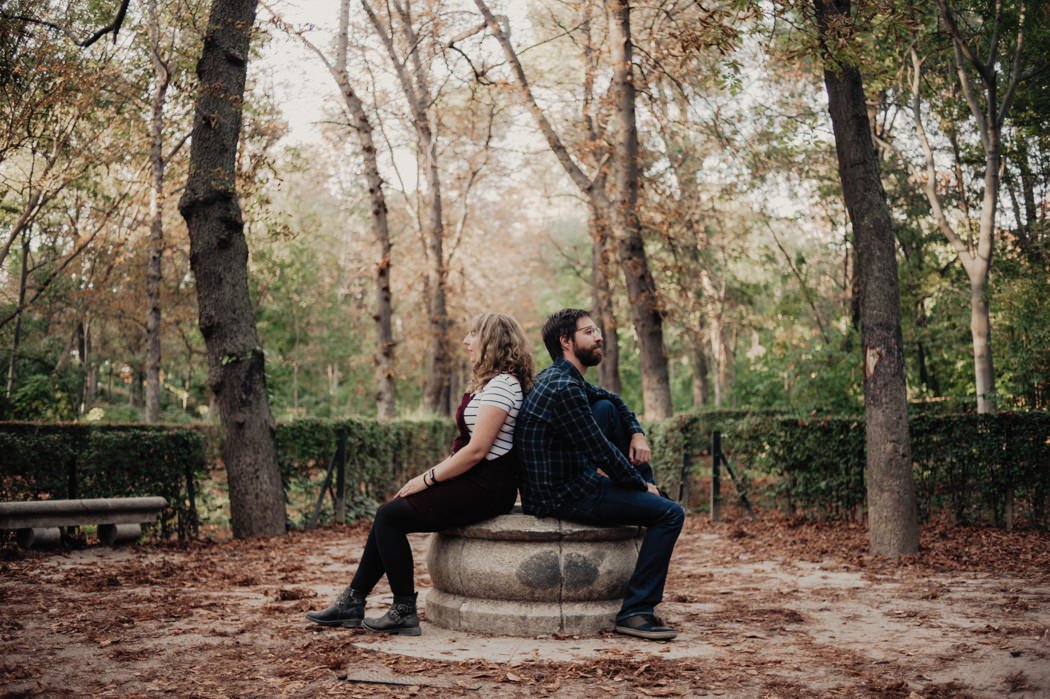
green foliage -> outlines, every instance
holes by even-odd
[[[683,414],[648,428],[654,453],[653,465],[660,483],[677,488],[683,463],[695,473],[701,468],[701,457],[709,454],[710,434],[717,429],[723,433],[722,445],[739,475],[746,470],[767,476],[765,490],[756,494],[786,505],[790,510],[831,517],[849,517],[862,510],[865,500],[865,421],[858,417],[791,418],[751,413],[726,411]],[[989,521],[1001,526],[1012,519],[1044,527],[1050,525],[1050,414],[1043,412],[1000,413],[993,415],[930,413],[912,416],[910,425],[915,484],[921,518],[926,519],[938,512],[950,511],[958,521]]]
[[[334,421],[302,420],[279,424],[277,432],[278,455],[289,501],[290,517],[304,521],[312,511],[327,469],[335,453],[339,432],[345,429],[347,440],[347,493],[348,515],[369,514],[375,503],[387,499],[411,476],[419,472],[423,467],[437,463],[448,450],[455,433],[454,425],[449,419],[403,419],[384,421],[362,417]]]
[[[1043,412],[1005,412],[992,415],[916,416],[910,421],[913,457],[920,514],[924,517],[945,508],[949,508],[958,522],[989,520],[1002,527],[1009,516],[1044,526],[1050,525],[1050,513],[1047,508],[1050,491],[1050,414]]]
[[[197,520],[194,500],[199,480],[205,471],[205,436],[201,431],[153,426],[127,425],[45,424],[40,423],[0,422],[0,453],[5,454],[0,464],[0,498],[7,500],[163,496],[169,502],[159,521],[163,537],[175,530],[182,539],[196,532]]]
[[[672,496],[677,494],[681,485],[683,473],[687,477],[701,468],[701,459],[709,452],[712,432],[730,433],[738,425],[761,419],[762,415],[773,414],[772,410],[724,409],[720,410],[704,410],[678,414],[666,420],[658,421],[647,421],[643,423],[652,451],[651,465],[658,483]]]
[[[1032,263],[1016,258],[1000,258],[1000,271],[1005,273],[997,281],[995,330],[997,334],[996,360],[1000,393],[1013,400],[1016,406],[1031,409],[1047,409],[1050,405],[1050,302],[1050,272],[1038,261],[1047,257],[1038,256]]]
[[[6,412],[7,417],[18,420],[69,420],[75,416],[75,395],[69,385],[65,385],[48,375],[36,374],[27,377],[11,396]]]
[[[774,340],[769,350],[754,359],[740,357],[732,388],[733,403],[761,405],[776,409],[784,413],[807,413],[816,409],[849,412],[857,410],[862,404],[859,354],[856,349],[860,345],[854,329],[850,328],[841,333],[836,333],[832,342],[826,342],[818,335],[811,335],[808,339]]]

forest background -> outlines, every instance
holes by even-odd
[[[474,3],[428,2],[261,4],[252,42],[237,181],[249,250],[249,280],[276,418],[449,414],[469,370],[456,344],[472,314],[485,310],[509,311],[523,323],[545,365],[539,329],[547,313],[567,305],[595,308],[612,347],[599,379],[652,418],[668,413],[648,393],[628,267],[617,262],[620,241],[535,124],[538,110],[590,184],[617,195],[626,185],[607,181],[620,105],[610,87],[616,73],[603,6],[586,0],[491,4],[535,98],[532,113],[522,102],[519,80]],[[196,0],[131,2],[119,33],[91,38],[114,18],[115,3],[5,0],[0,7],[0,359],[6,377],[0,419],[183,422],[215,419],[185,227],[176,205],[186,182],[195,77],[208,6]],[[855,251],[841,190],[815,32],[804,8],[787,2],[667,2],[632,5],[633,79],[637,90],[639,226],[666,358],[666,388],[673,411],[710,406],[859,414],[863,405]],[[864,73],[873,129],[896,235],[909,398],[952,409],[1047,408],[1050,398],[1050,321],[1047,212],[1050,177],[1047,2],[952,2],[957,30],[984,60],[969,85],[958,77],[968,66],[935,4],[879,1],[856,6],[871,31],[846,48]],[[1000,176],[989,181],[987,129],[970,107],[1002,106]],[[983,360],[973,327],[975,289],[989,320],[990,395],[974,387]],[[385,196],[387,240],[375,228],[376,181]]]

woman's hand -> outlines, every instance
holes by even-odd
[[[408,496],[425,490],[427,486],[423,479],[425,474],[421,474],[407,481],[398,492],[397,497],[403,498]]]

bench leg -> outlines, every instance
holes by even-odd
[[[97,530],[100,541],[104,544],[110,546],[116,546],[125,543],[132,543],[138,540],[142,533],[141,524],[103,524],[98,526]]]
[[[18,529],[16,534],[17,542],[21,548],[28,550],[36,546],[42,546],[44,547],[60,545],[62,538],[61,529],[57,527],[37,527],[33,528],[28,528]]]

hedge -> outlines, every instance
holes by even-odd
[[[658,482],[676,496],[684,476],[693,480],[709,469],[711,432],[723,432],[723,448],[739,476],[756,479],[761,490],[750,494],[790,509],[824,517],[848,517],[864,510],[864,419],[853,417],[786,418],[763,411],[697,411],[646,424]],[[162,533],[177,529],[181,538],[194,534],[197,523],[194,495],[199,493],[199,481],[219,451],[214,428],[203,426],[192,429],[136,425],[0,423],[0,499],[163,495],[172,506],[162,519]],[[961,522],[987,521],[1003,526],[1022,521],[1044,527],[1050,524],[1050,414],[1029,412],[988,415],[921,414],[910,418],[916,492],[922,519],[946,510]],[[456,428],[446,418],[381,421],[365,417],[334,421],[302,420],[277,425],[278,454],[291,512],[305,519],[320,491],[321,479],[333,456],[340,430],[347,434],[348,514],[360,514],[391,495],[407,478],[446,454]]]
[[[370,418],[350,418],[336,421],[302,420],[279,424],[277,431],[277,449],[292,519],[306,520],[323,481],[323,472],[330,464],[335,451],[339,432],[345,430],[347,437],[347,459],[348,515],[369,513],[376,503],[386,500],[410,477],[425,467],[437,463],[448,451],[456,431],[454,423],[449,418],[381,420]],[[305,494],[296,501],[293,490]]]
[[[169,501],[160,519],[160,531],[164,537],[175,531],[181,539],[195,535],[197,523],[195,504],[196,487],[207,466],[205,457],[206,439],[202,432],[192,429],[147,425],[100,425],[73,423],[0,422],[0,500],[97,498],[160,495]]]
[[[0,500],[52,499],[160,495],[168,499],[169,507],[161,516],[161,536],[176,532],[181,540],[196,534],[198,525],[197,500],[201,495],[201,480],[221,453],[219,431],[207,424],[192,429],[141,425],[109,425],[0,422]],[[320,488],[319,470],[323,473],[331,459],[340,429],[347,432],[347,482],[358,502],[382,501],[424,465],[435,463],[448,449],[456,428],[448,419],[379,421],[365,417],[335,421],[304,420],[277,425],[278,455],[287,494],[298,488],[312,504]]]
[[[827,517],[848,517],[862,511],[865,500],[865,443],[864,419],[855,417],[830,417],[790,418],[729,411],[683,414],[650,428],[654,443],[654,467],[662,481],[677,488],[684,464],[692,477],[709,468],[710,434],[717,429],[723,433],[723,448],[738,474],[767,476],[759,493],[789,509]],[[1050,414],[1043,412],[1005,412],[992,415],[962,414],[920,414],[909,418],[919,516],[925,521],[935,513],[948,511],[958,522],[990,522],[1002,527],[1020,521],[1045,528],[1050,522],[1047,505],[1050,494]]]

